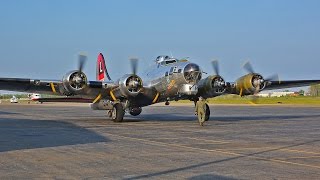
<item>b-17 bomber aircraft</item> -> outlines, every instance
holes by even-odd
[[[116,81],[112,81],[108,73],[103,55],[100,53],[97,59],[97,79],[94,81],[89,81],[86,75],[82,70],[87,57],[83,55],[79,55],[79,68],[64,75],[62,80],[51,80],[16,78],[0,78],[0,90],[18,91],[32,93],[49,94],[61,96],[61,98],[40,98],[39,102],[78,102],[91,103],[91,108],[95,110],[107,110],[107,115],[115,122],[122,122],[126,111],[134,116],[140,115],[143,107],[157,103],[164,102],[168,105],[170,100],[189,100],[196,103],[200,96],[204,98],[211,98],[226,94],[234,94],[242,96],[255,95],[263,90],[297,87],[305,86],[313,84],[319,84],[320,80],[302,80],[280,81],[274,76],[270,78],[265,78],[260,74],[255,72],[249,62],[243,67],[249,72],[234,82],[227,82],[219,74],[218,62],[213,60],[212,64],[214,73],[204,78],[204,73],[198,64],[193,63],[186,59],[178,59],[168,56],[158,56],[153,66],[139,76],[137,74],[137,67],[138,59],[131,59],[132,72],[124,75]],[[210,110],[208,105],[206,105],[206,121],[210,116]]]

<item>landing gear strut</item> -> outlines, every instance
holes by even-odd
[[[121,103],[118,103],[114,104],[112,112],[112,116],[111,117],[114,122],[122,122],[123,120],[123,119],[125,112],[123,107]]]
[[[108,110],[107,113],[108,117],[111,118],[112,118],[112,110]]]

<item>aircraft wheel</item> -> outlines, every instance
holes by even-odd
[[[114,104],[112,112],[112,120],[115,122],[122,122],[123,120],[124,114],[125,112],[121,103],[118,103]]]
[[[208,121],[210,117],[210,109],[208,105],[209,104],[206,104],[206,108],[205,121]]]
[[[142,110],[142,108],[140,107],[138,108],[134,108],[130,109],[129,113],[133,116],[137,116],[141,114]]]

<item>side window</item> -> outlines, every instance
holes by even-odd
[[[178,72],[178,68],[175,66],[173,69],[173,73],[177,73]]]
[[[168,72],[167,73],[166,71],[165,76],[168,76]]]
[[[173,74],[173,69],[175,68],[171,67],[170,70],[170,74],[169,72],[170,75]]]

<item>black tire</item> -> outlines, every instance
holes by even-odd
[[[115,104],[114,105],[112,112],[112,120],[115,122],[122,122],[123,120],[124,114],[125,112],[122,105],[123,104],[117,103]]]
[[[141,114],[142,110],[142,108],[134,108],[134,110],[131,110],[129,111],[130,115],[135,116],[137,116]]]
[[[208,121],[210,118],[210,109],[208,105],[209,104],[206,104],[206,108],[205,121]]]

